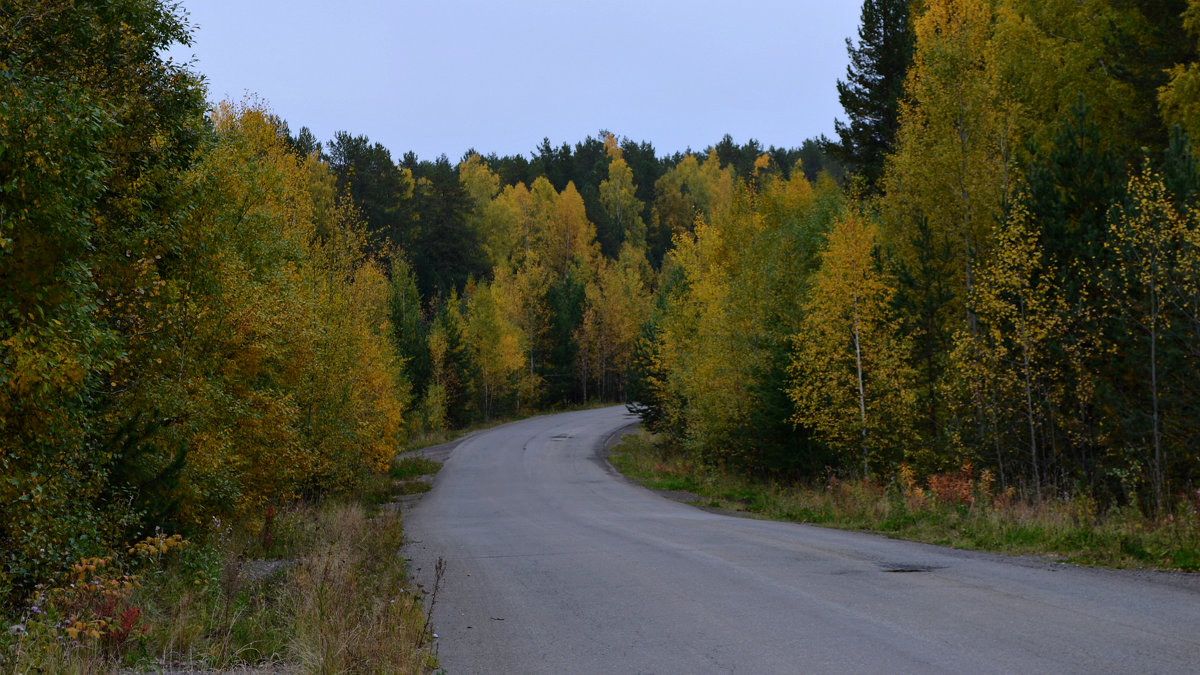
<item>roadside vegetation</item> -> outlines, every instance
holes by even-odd
[[[953,473],[933,475],[919,481],[911,471],[901,470],[898,477],[887,484],[859,479],[841,480],[831,475],[825,481],[801,483],[748,477],[695,463],[661,438],[643,431],[625,437],[608,458],[618,470],[649,488],[669,492],[693,505],[741,513],[752,517],[874,532],[897,538],[959,548],[1022,555],[1037,555],[1063,562],[1121,568],[1153,568],[1200,572],[1200,495],[1174,506],[1173,514],[1161,519],[1150,518],[1131,505],[1102,511],[1093,500],[1080,496],[1069,498],[1047,496],[1036,502],[1019,499],[1014,489],[999,490],[991,473],[965,466]]]
[[[79,673],[181,669],[190,672],[274,668],[312,672],[428,673],[435,668],[424,593],[410,584],[404,559],[399,556],[402,539],[400,512],[391,501],[412,480],[441,468],[438,463],[412,457],[394,460],[391,475],[375,477],[354,494],[313,503],[299,502],[277,510],[270,506],[259,519],[234,524],[214,519],[203,536],[194,540],[158,533],[112,555],[86,559],[35,592],[14,622],[0,633],[0,673],[56,672]]]

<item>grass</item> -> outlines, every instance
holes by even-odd
[[[207,536],[198,544],[163,535],[140,548],[82,565],[82,571],[36,597],[0,627],[0,673],[51,672],[75,673],[156,671],[175,667],[189,672],[268,667],[315,672],[428,673],[435,668],[423,596],[410,588],[406,566],[399,553],[403,540],[399,511],[377,506],[390,500],[405,484],[388,475],[374,478],[354,497],[268,510],[255,525],[213,522]],[[397,463],[400,472],[436,470],[437,463],[417,465],[406,460]]]
[[[398,480],[408,480],[425,475],[436,473],[441,467],[440,463],[415,454],[407,454],[396,458],[392,462],[389,473],[392,477]]]
[[[975,475],[969,468],[954,474],[931,477],[922,482],[904,473],[886,485],[863,481],[840,481],[834,478],[820,485],[756,481],[700,465],[643,433],[628,436],[613,450],[609,460],[619,471],[652,489],[691,492],[696,505],[725,509],[755,517],[882,533],[891,537],[974,550],[1044,556],[1070,563],[1121,568],[1152,568],[1200,572],[1200,494],[1190,501],[1181,501],[1173,514],[1162,520],[1149,519],[1132,507],[1098,513],[1095,502],[1085,497],[1044,499],[1034,504],[1017,498],[1014,491],[997,492],[987,475]]]
[[[399,495],[408,495],[419,494],[429,491],[432,487],[431,482],[422,481],[420,477],[436,473],[441,467],[441,463],[437,462],[416,454],[406,454],[393,459],[390,470],[389,475],[396,480],[395,492]]]

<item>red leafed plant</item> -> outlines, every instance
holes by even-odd
[[[141,621],[143,610],[137,606],[130,606],[119,614],[117,625],[111,632],[111,639],[114,646],[120,646],[132,637],[143,635],[147,627]]]

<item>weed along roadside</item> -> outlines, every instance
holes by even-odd
[[[0,673],[59,672],[352,672],[427,673],[436,667],[427,608],[433,602],[409,581],[407,566],[399,552],[403,542],[401,504],[429,488],[429,479],[441,463],[409,454],[393,460],[388,473],[371,478],[354,495],[267,509],[255,523],[227,523],[213,519],[203,538],[161,534],[144,539],[119,554],[81,561],[59,582],[39,590],[0,634]]]
[[[1200,572],[1200,516],[1194,508],[1156,521],[1127,506],[1098,514],[1095,504],[1083,498],[1065,499],[1045,498],[1035,503],[1019,499],[1013,490],[996,491],[988,472],[977,472],[968,464],[955,473],[933,475],[921,482],[903,469],[897,479],[886,485],[860,480],[841,480],[832,476],[823,484],[784,483],[748,478],[699,464],[645,430],[626,436],[609,451],[608,460],[620,473],[665,496],[700,507],[750,517],[815,524],[844,529],[871,531],[891,537],[965,549],[1038,556],[1061,562],[1117,568],[1145,568]]]

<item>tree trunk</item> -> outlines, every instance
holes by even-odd
[[[856,361],[857,378],[861,420],[863,473],[864,479],[869,478],[869,456],[867,444],[867,422],[865,404],[865,394],[863,378],[863,371],[860,340],[859,321],[857,303],[857,293],[853,299],[853,333]]]
[[[1152,399],[1154,457],[1155,501],[1156,516],[1161,516],[1163,508],[1163,476],[1159,422],[1159,412],[1157,370],[1157,343],[1159,302],[1156,285],[1152,275],[1150,286],[1151,301],[1150,342],[1150,356]]]
[[[1036,439],[1036,425],[1031,390],[1031,370],[1029,354],[1029,343],[1025,303],[1021,300],[1020,304],[1021,314],[1021,330],[1024,392],[1026,400],[1032,475],[1036,494],[1040,500],[1042,483],[1039,474],[1038,455]]]

